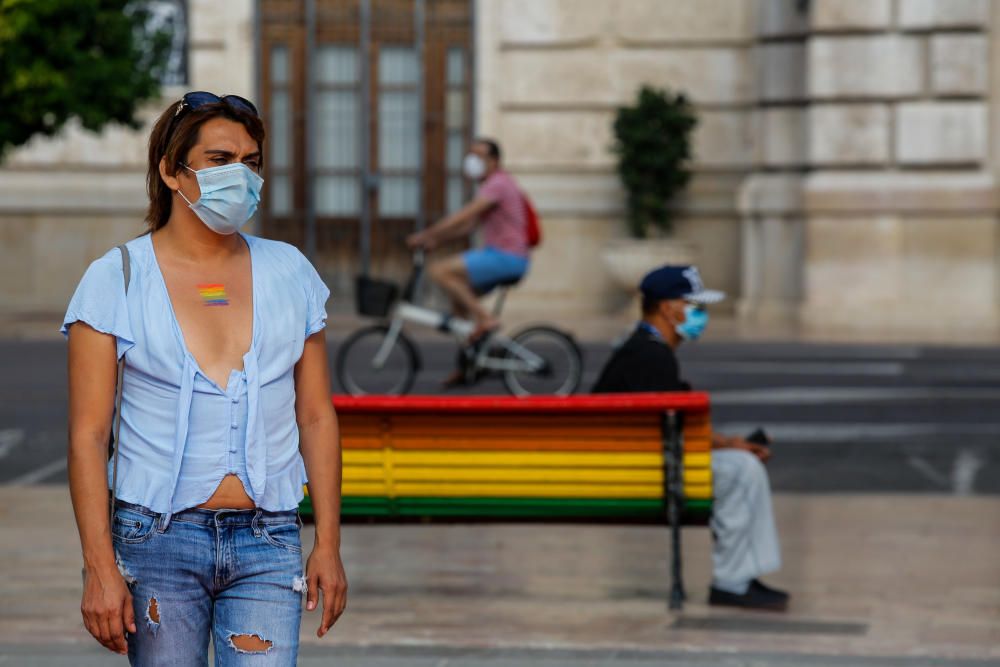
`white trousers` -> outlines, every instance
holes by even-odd
[[[747,451],[734,449],[717,449],[712,451],[713,488],[714,494],[713,515],[710,525],[715,537],[713,553],[713,586],[735,594],[744,594],[751,580],[781,568],[780,547],[773,514],[769,478],[765,467],[756,456]]]

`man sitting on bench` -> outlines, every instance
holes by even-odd
[[[764,585],[757,577],[781,568],[780,550],[771,503],[769,479],[764,464],[770,456],[769,447],[741,438],[712,434],[713,514],[710,525],[715,539],[713,554],[713,580],[709,595],[709,604],[783,611],[787,608],[789,594]],[[593,393],[651,392],[688,391],[691,386],[682,381],[674,350],[684,341],[696,341],[709,321],[705,306],[723,300],[723,292],[704,289],[696,268],[691,266],[665,266],[647,274],[639,286],[642,296],[642,318],[630,338],[614,352],[593,388]]]

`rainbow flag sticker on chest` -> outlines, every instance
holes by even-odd
[[[206,306],[227,306],[229,302],[224,285],[220,284],[198,284],[198,289],[203,301]]]

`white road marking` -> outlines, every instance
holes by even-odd
[[[908,464],[919,472],[927,479],[936,485],[943,488],[951,488],[954,495],[963,496],[968,496],[974,493],[975,478],[978,472],[985,464],[984,459],[974,451],[967,449],[962,449],[957,453],[950,477],[933,467],[926,459],[916,456],[907,457]]]
[[[879,440],[895,440],[913,437],[925,437],[938,436],[952,440],[967,436],[1000,436],[1000,423],[963,423],[851,422],[731,422],[715,424],[715,429],[721,433],[732,434],[748,433],[762,426],[777,442],[786,441],[809,443],[853,442]]]
[[[921,457],[911,456],[907,458],[908,464],[922,474],[926,478],[933,483],[943,488],[949,487],[949,481],[947,477],[935,468],[927,461]]]
[[[846,376],[850,375],[892,377],[902,376],[906,370],[904,364],[896,362],[798,362],[776,361],[748,362],[716,361],[711,362],[701,361],[687,361],[682,363],[685,371],[694,370],[704,372],[714,371],[726,374],[777,375],[799,375]]]
[[[741,405],[822,405],[834,403],[862,403],[933,400],[953,400],[1000,401],[1000,390],[988,388],[941,388],[929,387],[917,388],[895,387],[782,387],[742,390],[724,390],[709,392],[712,405],[736,406]]]
[[[980,468],[984,467],[985,461],[976,452],[966,449],[961,449],[957,455],[952,472],[952,487],[954,494],[964,496],[971,495],[974,491],[975,478]]]
[[[51,462],[34,470],[7,481],[6,484],[11,485],[27,485],[39,483],[52,476],[66,469],[68,464],[67,458],[62,458]]]
[[[682,346],[680,356],[690,355],[691,360],[707,359],[716,360],[734,359],[741,360],[763,358],[785,361],[813,361],[836,360],[880,361],[915,361],[927,358],[926,352],[918,346],[879,346],[869,347],[856,345],[832,346],[769,344],[758,345],[754,344],[732,346],[720,346],[714,342],[702,347],[693,347]],[[628,338],[635,327],[629,329],[623,338]]]
[[[6,457],[13,449],[21,444],[25,439],[25,431],[22,429],[8,429],[0,430],[0,458]]]

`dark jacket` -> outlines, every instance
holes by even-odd
[[[665,392],[690,390],[690,385],[680,379],[678,363],[673,350],[667,343],[642,326],[638,326],[630,338],[614,352],[602,371],[591,393]]]

